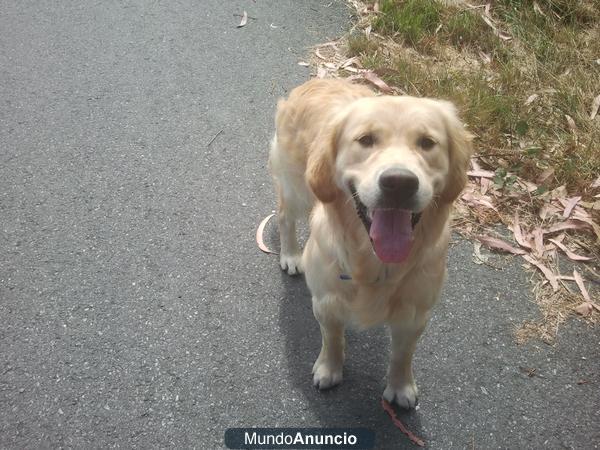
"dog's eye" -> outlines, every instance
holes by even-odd
[[[428,137],[424,136],[420,138],[419,137],[418,143],[417,141],[418,146],[425,150],[429,150],[433,148],[436,144],[436,142],[432,139]]]
[[[372,147],[375,143],[375,137],[371,134],[365,134],[357,139],[357,140],[362,146],[367,147]]]

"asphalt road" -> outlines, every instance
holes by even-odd
[[[311,386],[310,370],[321,342],[303,280],[282,275],[276,259],[259,253],[253,240],[256,225],[275,205],[265,165],[276,100],[308,77],[307,69],[298,65],[310,45],[340,35],[348,24],[348,11],[342,2],[237,0],[25,2],[2,1],[0,24],[0,448],[222,448],[225,428],[236,426],[362,426],[375,430],[378,448],[413,448],[380,409],[388,344],[384,329],[350,333],[344,384],[330,392],[320,393]],[[536,342],[517,347],[512,332],[525,319],[538,317],[525,274],[517,264],[499,260],[503,271],[472,263],[470,243],[457,240],[450,253],[448,287],[416,354],[415,370],[421,393],[420,409],[401,417],[432,448],[598,448],[600,441],[600,333],[574,320],[561,330],[555,347]],[[244,9],[251,16],[245,28],[235,28]],[[533,378],[522,372],[519,366],[537,369]],[[268,228],[268,239],[276,241],[274,227]]]

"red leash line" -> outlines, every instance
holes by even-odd
[[[382,399],[382,405],[383,409],[387,412],[395,426],[401,430],[413,443],[421,447],[425,447],[425,442],[421,439],[415,435],[405,426],[401,420],[397,418],[396,414],[392,406],[384,399]]]

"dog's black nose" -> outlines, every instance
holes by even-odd
[[[419,179],[412,171],[402,168],[390,168],[381,173],[379,180],[379,185],[382,193],[392,195],[398,195],[405,199],[409,198],[416,193],[419,187]]]

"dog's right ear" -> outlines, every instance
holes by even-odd
[[[328,125],[324,126],[322,131],[314,142],[309,150],[306,172],[306,181],[314,194],[322,203],[329,203],[335,200],[341,192],[335,181],[335,165],[339,136],[343,121],[342,117],[339,117]]]
[[[449,172],[444,190],[441,194],[441,200],[448,203],[452,203],[461,193],[467,183],[467,171],[469,166],[470,158],[473,152],[472,143],[473,135],[467,131],[461,121],[459,120],[456,108],[452,103],[444,101],[437,102],[441,106],[445,116],[449,145],[449,155],[450,165]]]

